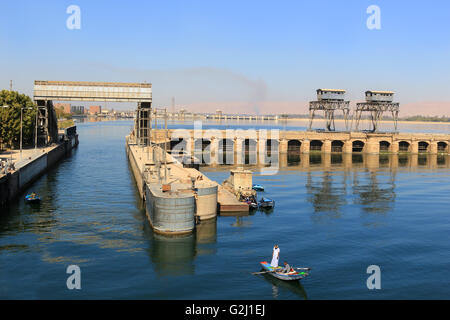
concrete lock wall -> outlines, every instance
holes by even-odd
[[[51,167],[57,163],[66,153],[66,148],[64,144],[62,144],[48,152],[47,157],[47,167]],[[72,143],[70,144],[70,148],[69,150],[75,146],[75,144],[72,145]]]
[[[47,154],[44,154],[39,157],[25,166],[19,169],[19,188],[21,189],[23,188],[30,182],[35,178],[42,174],[47,168]]]
[[[130,151],[130,144],[127,144],[127,153],[129,160],[130,165],[133,172],[133,177],[134,175],[135,179],[141,198],[144,198],[144,193],[145,191],[143,185],[143,179],[141,174],[141,170],[138,167],[137,161],[134,157],[133,152]]]
[[[66,156],[74,147],[78,145],[78,136],[74,136],[70,140],[66,140],[62,143],[56,146],[46,148],[42,149],[42,153],[21,167],[17,168],[17,170],[4,176],[0,180],[0,207],[5,205],[10,201],[20,195],[29,185],[43,174],[51,167]]]

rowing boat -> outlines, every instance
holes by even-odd
[[[254,184],[252,187],[253,190],[258,191],[264,191],[264,187],[263,186],[258,184]]]
[[[26,202],[31,204],[40,203],[41,199],[37,194],[33,193],[31,194],[29,194],[25,196],[25,200]]]
[[[264,209],[271,209],[275,207],[275,201],[271,199],[267,198],[262,198],[259,202],[259,208]]]
[[[277,270],[281,271],[283,269],[280,266],[275,268],[271,266],[268,262],[264,261],[265,262],[260,262],[261,265],[264,270],[268,271],[267,273],[273,276],[278,279],[287,281],[298,280],[305,278],[308,274],[308,273],[301,271],[295,271],[288,273],[282,273],[275,270]]]

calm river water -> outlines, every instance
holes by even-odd
[[[264,176],[255,171],[253,182],[265,185],[265,195],[276,200],[274,212],[259,212],[243,217],[218,217],[216,221],[201,224],[194,235],[182,238],[166,238],[153,234],[145,215],[125,154],[125,137],[133,126],[131,121],[80,123],[78,129],[80,144],[73,154],[42,177],[30,189],[44,197],[39,207],[29,207],[21,198],[0,213],[0,299],[76,299],[80,298],[117,299],[415,299],[450,299],[450,197],[450,160],[447,156],[383,157],[379,158],[354,156],[349,159],[339,155],[281,159],[282,167],[276,175]],[[258,262],[271,259],[272,247],[277,242],[281,249],[281,259],[298,266],[312,267],[311,276],[299,283],[284,283],[268,276],[250,274],[261,269]],[[81,267],[81,290],[68,290],[66,268],[73,263]],[[366,270],[371,264],[381,267],[381,290],[368,290]],[[229,167],[202,168],[210,178],[220,183],[229,176]],[[448,133],[449,127],[444,124],[440,131]],[[416,126],[411,126],[404,131],[413,131]]]

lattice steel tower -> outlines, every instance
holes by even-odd
[[[317,101],[311,101],[309,104],[309,126],[308,130],[312,130],[312,125],[316,111],[324,111],[326,122],[326,131],[335,131],[335,127],[334,114],[335,110],[342,110],[343,112],[346,130],[349,131],[348,122],[348,117],[350,110],[349,106],[350,102],[345,100],[345,90],[337,89],[317,89]]]
[[[365,95],[366,97],[366,102],[357,103],[353,119],[356,123],[355,128],[358,132],[362,113],[366,112],[370,113],[371,127],[369,131],[374,132],[378,132],[380,122],[382,121],[383,112],[391,112],[393,120],[395,133],[397,132],[397,128],[399,108],[399,103],[394,103],[393,100],[394,92],[390,91],[366,91]]]

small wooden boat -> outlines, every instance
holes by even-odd
[[[254,184],[252,187],[253,190],[258,191],[264,191],[264,187],[263,186],[258,184]]]
[[[258,207],[258,203],[253,201],[249,201],[251,200],[247,201],[247,205],[248,204],[250,209],[257,209]]]
[[[26,202],[31,204],[36,203],[40,203],[41,199],[37,194],[33,193],[32,193],[30,194],[29,194],[25,196],[25,200]]]
[[[249,209],[257,209],[258,207],[258,203],[256,197],[254,195],[246,196],[242,196],[241,194],[240,201],[246,203],[249,207]]]
[[[259,202],[259,207],[262,209],[271,209],[275,207],[275,201],[271,199],[267,198],[262,198]]]
[[[284,273],[278,272],[275,270],[280,270],[280,272],[283,268],[279,266],[275,268],[271,266],[268,262],[264,261],[262,262],[260,262],[260,263],[262,267],[265,271],[269,271],[266,273],[269,274],[278,279],[288,281],[299,280],[304,278],[309,275],[307,272],[301,271],[297,271],[295,270],[289,273]]]

